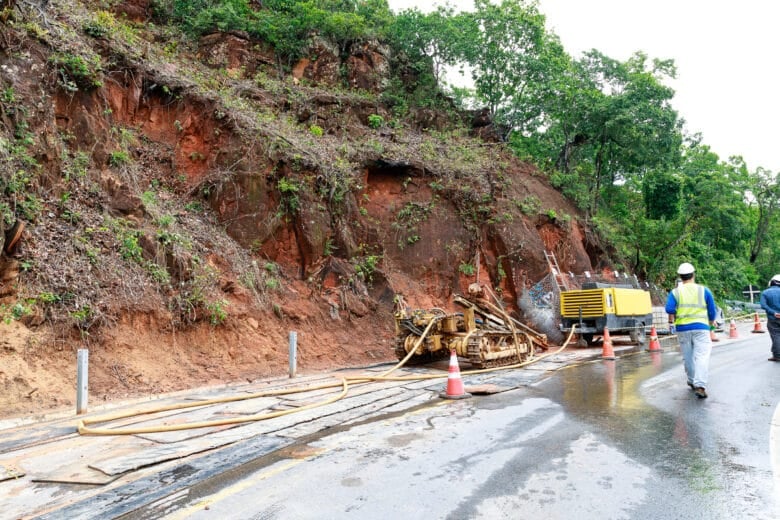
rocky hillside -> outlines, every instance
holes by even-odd
[[[476,280],[493,287],[522,320],[518,300],[525,289],[548,273],[544,250],[554,252],[563,270],[577,272],[601,267],[602,248],[573,208],[532,165],[517,160],[495,136],[490,120],[454,109],[414,109],[401,113],[382,96],[393,69],[404,65],[379,42],[358,42],[344,52],[324,41],[315,41],[306,58],[287,71],[280,68],[271,48],[240,33],[210,34],[195,43],[153,21],[148,1],[95,2],[5,0],[0,29],[0,210],[6,238],[0,263],[0,407],[7,416],[71,404],[75,398],[75,351],[90,349],[90,386],[93,400],[142,395],[186,387],[287,374],[287,332],[298,331],[300,371],[392,360],[394,298],[400,293],[411,306],[452,308],[451,297]]]

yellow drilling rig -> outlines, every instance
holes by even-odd
[[[415,310],[407,308],[402,298],[396,299],[395,326],[396,331],[395,350],[398,359],[403,359],[416,347],[415,353],[408,359],[407,364],[419,364],[445,358],[454,350],[458,356],[467,359],[476,369],[517,364],[531,359],[538,350],[547,350],[547,336],[532,329],[513,318],[499,305],[494,304],[485,298],[485,288],[476,283],[469,287],[467,298],[456,294],[454,301],[463,307],[463,312],[450,313],[438,308]]]

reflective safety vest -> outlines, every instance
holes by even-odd
[[[694,283],[683,284],[675,288],[672,292],[677,303],[675,325],[685,325],[693,323],[698,323],[709,324],[707,310],[707,305],[705,299],[705,287]]]

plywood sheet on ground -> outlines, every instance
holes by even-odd
[[[266,434],[286,435],[285,431],[303,423],[313,423],[313,431],[318,431],[327,426],[326,422],[321,419],[344,411],[356,409],[352,415],[357,418],[367,413],[358,409],[377,400],[396,395],[404,396],[400,401],[408,398],[414,394],[401,387],[395,387],[368,394],[352,397],[348,397],[325,406],[311,409],[262,421],[245,424],[229,430],[213,433],[203,438],[205,442],[213,441],[216,447],[232,442]],[[111,461],[113,467],[109,468],[102,465],[98,468],[105,471],[126,471],[136,465],[140,460]],[[191,439],[172,446],[180,446],[183,451],[194,449],[188,444],[199,439]],[[148,454],[150,458],[157,458],[156,454],[150,451]],[[208,449],[198,444],[199,449]],[[161,454],[168,457],[168,451]],[[294,433],[290,430],[289,437]],[[154,463],[150,460],[147,464]]]
[[[43,444],[17,452],[4,455],[0,460],[0,465],[22,467],[26,473],[26,480],[38,482],[54,482],[78,484],[105,484],[115,479],[115,477],[98,474],[95,470],[88,467],[88,459],[93,458],[107,457],[118,453],[138,451],[153,443],[132,437],[82,437],[76,436],[54,442]]]
[[[163,426],[170,425],[193,424],[199,422],[228,419],[232,417],[241,418],[270,411],[271,407],[277,403],[279,399],[268,397],[264,397],[241,401],[213,405],[192,410],[185,410],[181,413],[160,423],[148,423],[143,426],[159,425]],[[139,437],[161,443],[173,443],[209,434],[214,432],[232,428],[241,423],[226,425],[156,433],[138,434]]]
[[[20,428],[11,430],[7,430],[0,432],[0,453],[4,453],[17,450],[66,437],[77,433],[76,429],[74,425],[66,426],[45,426],[30,428]]]
[[[47,473],[38,474],[30,480],[34,482],[42,482],[72,484],[91,485],[105,485],[117,479],[121,475],[107,475],[100,471],[84,466],[71,466],[61,467]]]
[[[438,401],[440,400],[437,393],[427,392],[423,392],[416,394],[412,393],[411,397],[383,409],[379,413],[384,414],[404,412],[414,407],[429,403],[434,400]]]
[[[513,389],[528,385],[539,380],[539,376],[538,371],[518,370],[510,370],[508,371],[501,371],[493,373],[490,378],[486,378],[483,382],[498,385],[504,387],[509,387]]]
[[[289,378],[266,381],[244,385],[239,390],[249,393],[262,393],[268,391],[287,390],[299,388],[309,388],[334,381],[334,376],[324,374],[313,376],[300,376],[293,378]]]
[[[142,448],[107,456],[101,459],[89,461],[88,466],[109,475],[118,475],[144,467],[184,457],[228,444],[235,441],[218,437],[208,436],[171,444],[164,444],[150,443]]]
[[[110,475],[120,474],[129,471],[213,449],[286,428],[302,422],[312,421],[322,414],[336,413],[329,408],[342,401],[327,406],[276,418],[255,422],[240,424],[232,428],[214,432],[202,436],[186,439],[173,443],[164,443],[147,446],[142,450],[136,450],[130,453],[123,453],[116,456],[108,457],[90,462],[89,466]],[[354,404],[339,405],[339,409],[358,406]],[[382,397],[380,392],[377,398]]]
[[[403,388],[395,387],[372,393],[343,399],[326,407],[329,413],[325,416],[321,412],[307,421],[299,423],[283,430],[278,430],[276,434],[291,437],[298,437],[309,434],[350,421],[363,418],[376,410],[407,399],[411,396],[410,391]]]
[[[219,451],[202,456],[152,475],[89,497],[37,517],[40,520],[57,520],[65,518],[116,518],[182,490],[198,482],[222,473],[231,468],[267,454],[289,445],[291,441],[273,436],[265,436],[252,438]]]
[[[433,379],[426,379],[414,381],[404,381],[402,385],[404,389],[415,390],[426,389],[432,391],[438,391],[446,387],[447,376],[443,376],[445,377]]]
[[[537,371],[544,371],[557,370],[563,366],[563,361],[553,361],[546,359],[523,367],[524,370]]]
[[[339,381],[338,386],[320,390],[280,396],[280,406],[287,406],[291,405],[300,407],[321,402],[332,396],[339,394],[343,388]],[[348,396],[352,397],[366,394],[389,388],[392,388],[404,385],[405,381],[380,381],[376,382],[353,383],[348,385]]]

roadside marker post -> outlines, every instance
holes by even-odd
[[[78,349],[77,354],[77,399],[76,410],[77,416],[87,412],[88,392],[88,349]]]
[[[297,363],[297,331],[289,331],[289,377],[293,379],[296,375]]]

